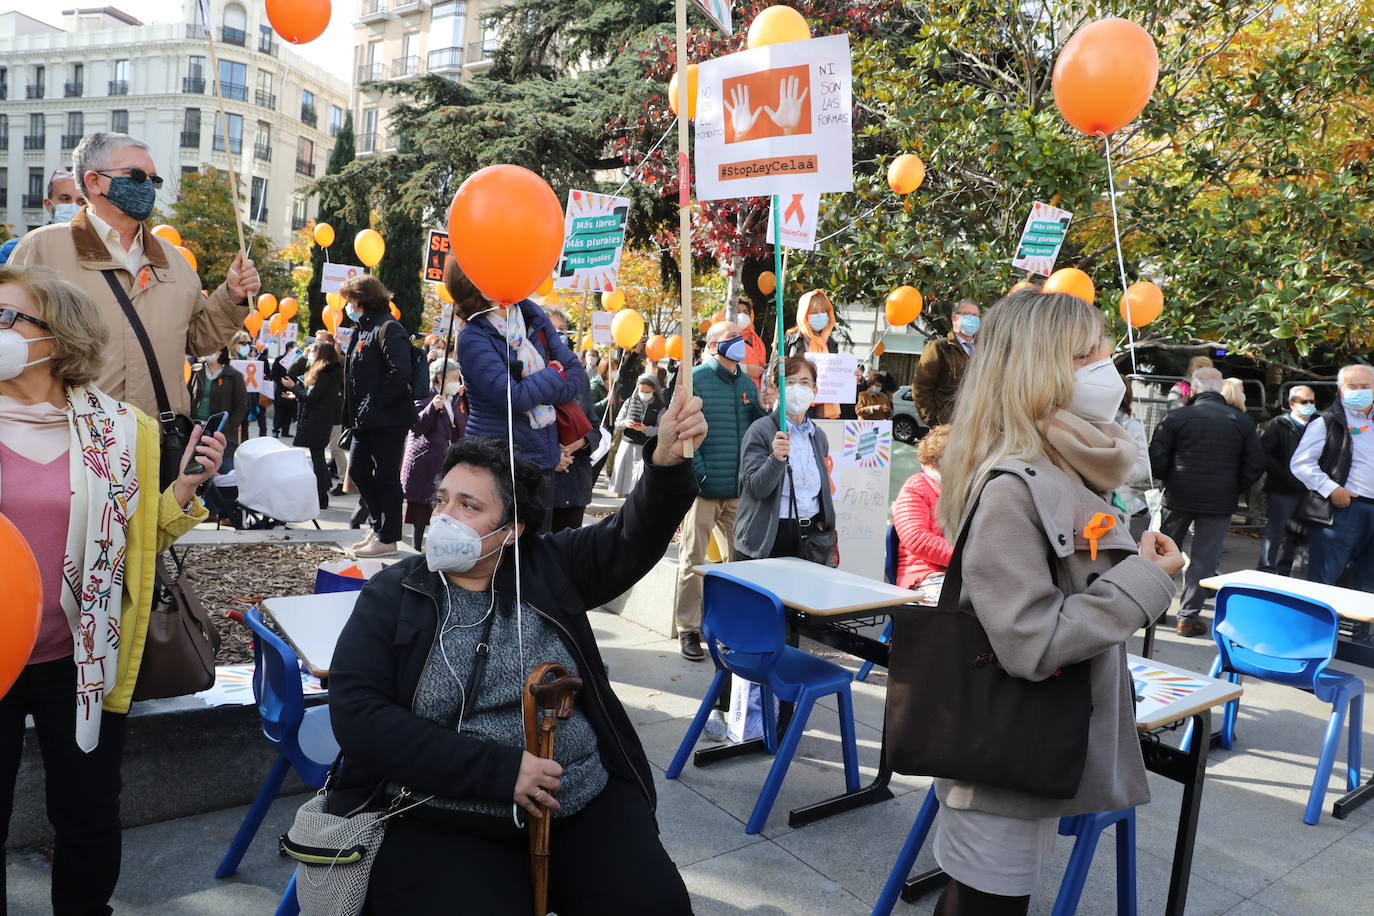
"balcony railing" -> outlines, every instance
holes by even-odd
[[[387,13],[387,4],[386,0],[363,0],[360,6],[360,19],[365,22],[378,18],[384,18]]]
[[[39,135],[35,136],[25,136],[24,141],[24,150],[40,150],[45,149],[45,135]]]
[[[275,94],[261,90],[256,90],[255,99],[257,105],[268,109],[275,110],[276,100]]]
[[[312,107],[302,106],[300,120],[312,128],[317,126],[317,116],[316,109]]]
[[[6,133],[6,135],[0,135],[0,151],[7,151],[9,148],[9,137]]]
[[[435,71],[456,70],[461,69],[463,62],[463,47],[449,47],[430,51],[428,55],[428,68],[431,72]]]
[[[206,86],[206,81],[204,77],[191,76],[183,77],[182,86],[183,93],[204,94]]]
[[[213,138],[213,150],[219,152],[225,151],[224,135],[215,134]],[[242,137],[231,138],[230,144],[231,150],[234,154],[239,154],[242,150]]]
[[[407,13],[417,11],[423,8],[427,4],[428,0],[393,0],[392,7],[392,12],[399,13]]]
[[[0,187],[0,208],[8,208],[8,189]]]
[[[190,149],[199,149],[200,145],[200,130],[190,131],[183,130],[180,134],[180,144],[181,148]]]
[[[293,215],[291,222],[291,227],[293,232],[298,231],[305,228],[309,221],[307,217]]]
[[[221,28],[221,40],[224,44],[242,47],[246,46],[247,33],[241,29],[226,26]]]
[[[129,86],[127,80],[112,80],[108,82],[108,95],[113,96],[124,96],[128,94]]]
[[[357,72],[357,83],[363,83],[373,81],[378,81],[386,79],[386,69],[384,65],[380,63],[373,63],[360,66]]]
[[[419,76],[423,71],[423,60],[417,56],[408,56],[395,59],[391,66],[391,78],[398,79]]]
[[[251,204],[250,209],[251,217],[254,222],[265,223],[268,219],[268,207],[262,206],[260,210],[258,204]]]
[[[244,101],[247,101],[247,86],[242,84],[230,83],[220,83],[219,88],[223,98]]]
[[[186,27],[186,37],[191,40],[205,41],[208,36],[208,32],[206,28],[203,24],[188,24]]]
[[[84,87],[83,82],[77,81],[64,83],[64,97],[70,98],[82,96]]]
[[[26,99],[42,99],[45,95],[45,86],[41,83],[36,84],[30,84],[26,85]]]
[[[6,100],[8,96],[8,87],[7,83],[0,82],[0,100]]]
[[[484,39],[480,41],[469,43],[467,47],[467,58],[469,63],[475,64],[491,61],[498,49],[498,42],[494,39]]]
[[[77,146],[82,138],[83,134],[64,134],[61,138],[61,149],[66,150],[72,150]]]
[[[267,33],[260,36],[258,48],[258,52],[276,57],[278,45]]]
[[[378,144],[378,134],[374,132],[358,134],[356,138],[356,147],[358,152],[363,152],[370,153],[375,152]]]
[[[26,209],[38,209],[42,207],[43,194],[24,194],[22,197],[22,207]]]
[[[314,161],[299,159],[299,157],[296,161],[295,169],[298,174],[314,177],[316,171],[316,167]]]
[[[254,158],[265,161],[271,161],[272,155],[272,148],[270,143],[259,143],[254,144]]]

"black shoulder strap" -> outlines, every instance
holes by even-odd
[[[150,374],[159,413],[158,420],[166,427],[174,424],[175,419],[156,357],[148,335],[127,294],[115,276],[115,271],[110,268],[101,271],[123,311],[142,349]]]

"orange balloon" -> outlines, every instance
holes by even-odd
[[[900,195],[905,195],[917,189],[923,182],[925,175],[925,167],[923,161],[917,156],[913,154],[904,154],[895,158],[889,166],[887,174],[887,179],[890,189]]]
[[[324,324],[331,334],[336,332],[340,324],[343,312],[340,310],[331,307],[323,310],[321,316]]]
[[[331,0],[266,0],[266,14],[273,28],[285,40],[294,44],[302,44],[316,39],[326,30],[331,18]]]
[[[797,10],[787,6],[775,5],[762,10],[750,24],[747,35],[747,48],[752,49],[773,44],[809,40],[811,36],[810,28],[805,19]]]
[[[36,560],[25,538],[8,518],[0,514],[0,581],[4,582],[5,594],[4,612],[0,614],[0,697],[4,696],[27,665],[37,637],[42,616],[43,599],[40,575]]]
[[[666,354],[666,346],[667,342],[665,336],[656,334],[647,339],[645,352],[647,359],[651,362],[656,362],[664,358]]]
[[[613,313],[618,311],[624,307],[626,300],[625,293],[621,290],[616,289],[602,295],[602,304],[605,309]]]
[[[770,295],[776,291],[776,275],[771,271],[764,271],[759,275],[757,283],[760,292],[765,295]]]
[[[1163,310],[1163,293],[1156,284],[1148,281],[1141,281],[1129,286],[1119,306],[1122,318],[1134,327],[1144,327],[1161,315]]]
[[[665,346],[665,353],[668,358],[679,360],[682,358],[683,347],[682,342],[682,337],[678,335],[673,335],[667,338]]]
[[[1061,50],[1054,66],[1052,88],[1055,102],[1065,120],[1080,131],[1092,136],[1108,135],[1133,121],[1148,103],[1157,82],[1159,64],[1157,48],[1149,33],[1134,22],[1117,18],[1107,18],[1089,24],[1074,34]]]
[[[554,281],[553,277],[547,277],[539,286],[536,291],[536,295],[542,298],[549,296],[554,291]]]
[[[712,322],[709,318],[702,321],[699,327],[699,333],[704,335],[708,332]]]
[[[293,318],[297,313],[299,308],[297,300],[291,297],[288,297],[281,300],[278,307],[278,311],[289,320]]]
[[[260,332],[264,319],[255,311],[249,313],[245,318],[243,324],[245,328],[252,336],[256,338]]]
[[[446,285],[441,282],[438,286],[438,296],[441,301],[447,304],[452,304],[454,300]]]
[[[399,321],[401,318],[401,313],[398,307],[392,302],[389,310],[392,317]]]
[[[176,249],[180,252],[190,266],[193,271],[198,271],[198,263],[195,255],[190,249],[180,245],[175,245]]]
[[[175,227],[165,224],[161,224],[153,228],[152,233],[174,246],[180,246],[182,243],[182,238],[179,232]]]
[[[505,304],[521,301],[535,291],[552,273],[562,253],[564,222],[562,207],[549,185],[531,170],[506,163],[481,169],[467,178],[456,192],[449,210],[448,225],[452,253],[462,270],[485,298]]]
[[[699,80],[698,64],[688,64],[687,71],[688,119],[694,119],[697,111],[697,104]],[[670,108],[675,115],[679,114],[680,96],[681,91],[677,72],[674,72],[670,80],[668,90],[668,100]]]
[[[885,343],[881,341],[874,347],[873,354],[876,356],[882,356],[885,352]]]
[[[611,327],[613,338],[618,346],[628,349],[636,345],[644,335],[645,323],[642,315],[634,309],[626,309],[617,313],[613,319]]]
[[[920,292],[911,286],[902,286],[893,290],[888,296],[886,302],[886,317],[890,325],[897,327],[908,325],[920,315],[923,307],[923,298]]]
[[[190,359],[185,360],[183,365],[184,371],[184,381],[189,384],[192,373],[192,368]]]
[[[257,300],[257,311],[265,320],[275,313],[278,307],[278,302],[275,296],[269,293],[262,293]]]
[[[718,310],[713,313],[710,320],[712,324],[722,322],[726,320],[726,313],[722,310]]]
[[[269,332],[275,335],[279,335],[286,332],[288,323],[286,318],[279,314],[272,316],[269,322]]]
[[[1045,282],[1042,288],[1043,293],[1063,293],[1075,296],[1086,301],[1091,304],[1095,301],[1095,287],[1090,277],[1082,270],[1075,268],[1064,268],[1054,272]]]

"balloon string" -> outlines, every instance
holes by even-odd
[[[1131,314],[1127,281],[1122,250],[1116,201],[1116,189],[1112,161],[1110,135],[1105,135],[1104,142],[1109,183],[1109,196],[1116,253],[1121,281],[1123,310],[1122,315],[1126,322],[1133,375],[1138,374],[1134,335],[1134,326],[1130,318]]]
[[[775,295],[776,323],[775,352],[778,362],[778,398],[780,431],[787,432],[787,422],[785,386],[785,355],[783,351],[783,335],[784,275],[780,223],[780,198],[776,194],[772,198],[771,213],[774,241]],[[797,333],[801,334],[800,324]]]
[[[675,117],[664,133],[642,158],[638,164],[632,169],[622,185],[611,196],[619,196],[634,179],[636,174],[648,160],[651,155],[658,149],[674,130],[678,119]]]

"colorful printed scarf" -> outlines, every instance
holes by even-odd
[[[514,350],[522,364],[522,379],[546,368],[546,362],[532,342],[528,339],[524,317],[519,303],[504,309],[493,309],[483,317],[504,337],[509,347]],[[544,428],[556,422],[556,411],[553,405],[536,405],[525,412],[531,426],[536,429]]]

